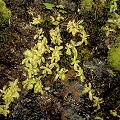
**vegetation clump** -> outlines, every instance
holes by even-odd
[[[34,12],[32,10],[28,11],[32,18],[32,22],[30,22],[30,26],[34,27],[36,31],[33,39],[38,42],[30,49],[28,49],[23,53],[25,57],[22,61],[22,63],[26,72],[24,74],[26,79],[22,83],[24,88],[35,91],[33,93],[38,93],[44,97],[46,91],[51,89],[54,85],[48,84],[52,82],[52,83],[59,82],[67,85],[65,91],[64,100],[68,95],[69,92],[70,94],[76,102],[78,96],[80,100],[80,91],[86,97],[85,100],[88,100],[87,107],[91,107],[93,111],[90,116],[95,119],[104,120],[102,115],[105,110],[103,102],[105,103],[109,98],[104,99],[104,96],[106,84],[109,84],[109,88],[112,86],[108,83],[104,83],[104,74],[108,68],[104,70],[102,66],[106,65],[103,62],[99,61],[98,62],[94,61],[97,65],[99,69],[96,70],[96,65],[88,64],[90,71],[86,69],[86,78],[84,75],[83,67],[85,67],[83,62],[86,61],[90,63],[89,59],[94,56],[92,54],[99,50],[98,48],[103,47],[102,45],[99,47],[99,43],[101,43],[101,36],[98,43],[96,39],[99,36],[95,36],[94,41],[96,40],[97,48],[90,43],[94,42],[87,39],[91,37],[95,30],[96,31],[102,30],[100,26],[96,23],[99,21],[98,13],[104,18],[101,13],[105,12],[101,10],[105,7],[106,0],[98,0],[98,2],[93,0],[81,0],[80,7],[78,10],[79,16],[85,14],[80,18],[68,19],[64,21],[65,17],[67,14],[66,10],[63,5],[56,5],[49,3],[43,3],[47,10],[51,10],[53,14],[45,18],[43,14]],[[5,86],[0,91],[0,96],[4,101],[0,107],[0,113],[6,116],[10,113],[9,109],[12,102],[14,102],[15,98],[19,98],[19,93],[22,89],[18,88],[18,80],[15,80],[15,82],[10,82],[9,87]],[[107,19],[105,26],[101,26],[106,32],[106,36],[103,33],[104,37],[110,37],[108,36],[111,34],[117,32],[118,29],[120,29],[120,16],[116,13],[117,9],[117,0],[111,0],[110,5],[110,16],[112,17]],[[115,43],[108,53],[108,61],[110,66],[116,70],[120,70],[120,35]],[[0,12],[5,20],[10,18],[11,13],[6,7],[5,3],[1,0],[0,7],[1,7]],[[117,109],[112,108],[109,113],[116,117],[119,117]],[[94,16],[94,22],[92,18],[88,19],[88,21],[92,19],[88,24],[87,21],[84,17],[89,15],[89,13]],[[76,84],[79,83],[78,86],[82,84],[83,89],[79,89]],[[91,30],[88,34],[88,27]],[[73,85],[70,85],[70,82],[73,83]],[[45,99],[46,104],[48,99]],[[74,85],[75,79],[77,81]],[[99,71],[100,75],[97,75]],[[98,91],[100,87],[101,91]],[[93,26],[98,26],[96,27],[90,27]],[[102,20],[99,22],[102,23]],[[72,80],[69,80],[70,77]],[[103,73],[100,71],[101,69]]]
[[[5,2],[2,0],[0,0],[0,27],[4,22],[8,21],[8,20],[11,16],[11,12],[6,6]]]
[[[120,70],[120,35],[117,39],[116,44],[115,42],[115,46],[114,44],[113,47],[109,50],[108,55],[108,61],[110,66],[116,70]]]
[[[83,26],[82,25],[83,20],[76,22],[75,19],[71,21],[69,21],[67,26],[66,31],[68,31],[68,34],[72,34],[73,37],[77,36],[81,39],[80,41],[76,41],[72,40],[68,41],[66,40],[65,46],[63,46],[63,41],[64,39],[62,38],[61,31],[62,31],[60,21],[64,19],[60,14],[61,13],[57,13],[57,17],[50,16],[51,22],[54,26],[54,27],[49,30],[50,40],[49,38],[50,43],[48,43],[48,41],[47,37],[45,37],[44,33],[43,28],[38,28],[36,32],[38,33],[33,38],[38,40],[38,42],[31,50],[27,50],[24,52],[25,58],[22,62],[25,66],[25,68],[28,73],[28,77],[23,83],[24,88],[33,89],[34,87],[34,91],[35,93],[40,92],[42,95],[43,93],[43,89],[42,91],[43,86],[42,81],[48,77],[48,76],[52,75],[55,77],[52,79],[56,80],[61,79],[59,80],[63,80],[65,79],[65,75],[68,70],[70,67],[68,66],[73,66],[74,69],[76,73],[76,76],[79,77],[82,82],[84,82],[85,77],[84,76],[83,71],[79,64],[80,62],[80,60],[78,58],[78,47],[85,43],[86,46],[87,44],[87,38],[88,36]],[[65,55],[65,56],[71,59],[68,65],[66,62],[67,66],[66,68],[61,66],[60,61],[64,61],[63,56],[64,53]],[[33,16],[33,22],[30,23],[34,25],[38,24],[41,24],[41,21],[37,20],[35,22],[35,18]]]
[[[4,104],[0,105],[0,114],[2,114],[6,116],[8,116],[6,115],[10,113],[9,108],[12,101],[13,103],[15,98],[19,98],[19,93],[21,90],[18,86],[18,81],[17,78],[14,82],[10,82],[9,85],[8,89],[7,86],[4,86],[2,91],[0,88],[0,98],[2,95],[3,98],[2,99],[4,100]]]

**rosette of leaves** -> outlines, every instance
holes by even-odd
[[[103,29],[106,33],[107,38],[111,33],[116,32],[114,28],[113,28],[109,25],[105,25],[107,26],[103,27]]]
[[[75,59],[76,59],[78,55],[76,47],[77,45],[75,41],[71,40],[69,44],[68,42],[66,45],[66,50],[67,48],[66,54],[71,56],[73,54]]]
[[[36,93],[41,92],[39,93],[43,94],[43,89],[42,91],[43,86],[41,80],[42,76],[38,76],[40,77],[29,78],[24,81],[23,82],[23,88],[28,88],[26,89],[30,90],[34,88],[34,93]]]
[[[73,65],[73,67],[76,72],[76,76],[79,76],[81,81],[84,82],[85,78],[83,71],[79,64],[80,62],[80,60],[78,60],[77,56],[78,58],[78,53],[76,48],[77,46],[81,46],[83,42],[82,41],[78,42],[76,42],[72,40],[71,39],[70,43],[67,43],[66,46],[67,51],[66,52],[67,55],[72,56],[73,54],[73,59],[71,56],[71,62],[72,60],[71,65]]]
[[[87,37],[90,35],[86,35],[88,34],[84,31],[86,30],[82,30],[79,35],[80,35],[80,36],[82,40],[81,41],[83,44],[84,42],[86,46],[88,44],[87,39]]]
[[[76,68],[76,73],[77,71],[76,76],[79,76],[81,81],[81,82],[85,82],[85,78],[86,79],[84,75],[83,69],[79,66],[77,70]]]
[[[120,29],[120,15],[116,12],[118,8],[117,1],[119,0],[111,0],[110,3],[110,15],[111,15],[109,19],[108,17],[107,23],[105,27],[102,27],[104,28],[102,29],[106,31],[106,36],[108,37],[110,33],[115,32],[116,32],[116,29]]]
[[[43,69],[42,74],[46,76],[48,74],[52,74],[52,71],[49,64],[47,63],[46,62],[46,66],[42,66],[39,68]]]
[[[24,53],[24,54],[26,57],[22,62],[22,64],[25,64],[25,68],[28,72],[28,75],[30,79],[33,75],[37,75],[37,74],[39,71],[38,66],[43,62],[45,62],[45,57],[44,59],[43,55],[46,50],[44,49],[46,49],[43,43],[41,42],[43,41],[39,41],[35,47],[31,50],[26,50]],[[39,52],[40,49],[41,52]]]
[[[4,85],[3,90],[0,90],[1,94],[0,96],[2,96],[2,100],[3,99],[5,104],[4,105],[0,105],[0,114],[2,114],[6,116],[8,116],[6,115],[10,113],[9,108],[9,107],[12,101],[13,103],[15,98],[19,98],[19,92],[22,90],[18,87],[17,83],[18,85],[18,81],[17,78],[14,82],[10,82],[9,85],[8,89],[6,85],[5,87]]]
[[[61,39],[60,30],[58,26],[54,29],[51,29],[50,32],[51,39],[54,44],[56,44],[60,45],[63,41]]]
[[[97,107],[97,110],[94,111],[96,111],[100,109],[100,104],[104,103],[103,102],[103,99],[95,96],[93,96],[93,100],[94,102],[93,107]]]
[[[78,47],[82,45],[84,43],[82,41],[78,42],[76,42],[72,40],[71,39],[70,43],[66,43],[66,47],[67,51],[66,49],[66,54],[70,56],[73,55],[75,60],[76,58],[77,60],[78,53],[76,47]]]
[[[110,19],[109,18],[107,22],[109,23],[107,24],[110,24],[112,28],[116,29],[116,28],[120,29],[120,14],[119,16],[116,12],[113,17]]]
[[[50,47],[50,49],[52,52],[52,56],[48,58],[51,59],[51,63],[57,63],[60,59],[61,54],[62,56],[62,51],[61,51],[63,48],[63,46],[55,46],[55,48]]]
[[[64,80],[66,76],[65,74],[68,70],[66,68],[62,68],[58,71],[57,72],[57,73],[54,79],[55,80],[57,80],[59,78],[62,80]]]
[[[87,37],[90,35],[87,35],[86,31],[85,31],[83,26],[81,25],[83,21],[84,20],[80,20],[77,22],[76,23],[74,19],[73,21],[69,21],[67,27],[68,32],[71,33],[72,33],[73,37],[74,36],[77,34],[81,37],[82,41],[81,39],[81,43],[85,42],[85,45],[87,45]],[[80,45],[81,45],[81,44],[80,43]]]
[[[57,26],[61,23],[59,22],[64,19],[60,14],[61,13],[57,13],[57,17],[56,18],[52,16],[50,16],[51,22],[53,25]]]
[[[89,85],[85,84],[85,89],[84,87],[83,94],[89,93],[87,94],[89,94],[89,98],[92,102],[94,94],[94,89],[92,89],[92,84],[91,83],[87,84]]]
[[[75,23],[75,18],[73,21],[69,21],[67,27],[68,32],[69,32],[70,34],[71,32],[74,37],[77,33],[82,32],[80,31],[84,29],[82,25],[80,24],[84,21],[83,20],[76,22]]]
[[[43,21],[44,23],[44,21],[40,15],[37,16],[39,17],[33,17],[33,22],[30,23],[34,25],[41,24]]]
[[[116,110],[110,110],[110,114],[112,114],[114,116],[119,118],[120,120],[120,114],[119,116]]]
[[[116,13],[114,13],[114,14],[111,19],[110,17],[107,21],[107,23],[105,27],[103,27],[103,31],[104,29],[106,31],[106,35],[108,38],[109,34],[110,34],[114,32],[115,34],[116,30],[116,29],[120,29],[120,15],[119,15]]]

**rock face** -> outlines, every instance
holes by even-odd
[[[87,117],[87,115],[84,116],[84,112],[79,110],[84,108],[80,108],[83,103],[84,105],[85,101],[85,97],[86,96],[82,95],[83,85],[79,83],[77,79],[76,79],[73,77],[75,76],[70,74],[75,74],[70,72],[65,76],[67,76],[66,80],[64,82],[58,81],[57,81],[53,83],[53,87],[50,87],[48,90],[47,87],[44,89],[44,95],[38,94],[35,95],[33,91],[30,91],[24,90],[21,95],[21,98],[16,101],[11,108],[11,112],[6,119],[11,120],[15,119],[20,120],[30,120],[28,119],[37,120],[67,120],[67,119],[71,120],[78,119],[83,120],[83,117]]]
[[[101,60],[97,58],[93,58],[93,61],[84,61],[83,64],[84,67],[89,69],[92,75],[93,72],[95,74],[97,78],[101,78],[103,73],[103,69],[105,71],[106,70],[107,71],[106,65],[105,61],[101,61]]]

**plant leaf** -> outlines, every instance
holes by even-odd
[[[64,14],[67,13],[65,10],[59,10],[59,12]]]
[[[58,8],[64,9],[64,6],[62,5],[56,5],[57,9]]]
[[[46,3],[42,3],[45,5],[46,9],[52,10],[54,6],[54,4]]]

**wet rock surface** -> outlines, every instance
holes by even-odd
[[[11,108],[11,112],[7,118],[7,119],[12,120],[33,120],[55,120],[68,120],[66,119],[72,120],[76,120],[78,119],[83,120],[83,116],[81,111],[81,116],[79,110],[81,106],[80,107],[81,102],[82,104],[86,101],[84,101],[84,96],[81,95],[76,93],[77,95],[73,95],[75,94],[75,92],[80,92],[81,90],[80,85],[74,86],[72,82],[72,86],[73,87],[69,86],[69,89],[71,88],[71,90],[66,91],[68,90],[66,90],[68,86],[64,85],[64,87],[59,87],[63,85],[63,83],[58,82],[54,84],[53,89],[51,88],[52,89],[48,92],[49,91],[44,91],[44,93],[41,97],[40,93],[35,95],[33,91],[24,91],[24,93],[22,93],[21,98],[15,102]],[[75,87],[77,91],[74,90]]]

